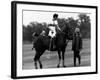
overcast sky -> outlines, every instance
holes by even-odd
[[[29,23],[34,21],[42,23],[42,22],[51,23],[52,23],[52,17],[54,13],[57,13],[59,16],[59,18],[66,18],[67,19],[69,17],[73,17],[74,19],[78,19],[78,17],[79,13],[73,13],[69,12],[71,13],[67,12],[69,13],[65,12],[67,13],[55,12],[49,12],[35,11],[23,11],[23,24],[27,26],[29,24],[31,24]]]

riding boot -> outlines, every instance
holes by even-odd
[[[55,38],[54,36],[53,41],[53,50],[55,50],[56,49]]]

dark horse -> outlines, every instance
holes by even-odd
[[[71,36],[69,35],[70,31],[70,29],[67,25],[63,27],[61,32],[58,32],[56,35],[56,48],[57,46],[56,50],[58,53],[59,58],[59,62],[57,66],[58,67],[60,67],[61,58],[63,63],[62,64],[63,67],[65,67],[65,62],[64,64],[65,60],[64,62],[65,49],[67,45],[68,42],[66,41],[71,39]],[[38,68],[37,65],[37,61],[39,63],[40,67],[41,68],[42,68],[42,64],[40,60],[40,56],[46,51],[44,50],[49,50],[50,42],[50,37],[48,36],[44,36],[40,35],[39,38],[38,36],[36,42],[35,40],[34,46],[36,53],[34,58],[34,62],[36,62],[34,64],[36,69]],[[52,51],[51,48],[50,50]]]

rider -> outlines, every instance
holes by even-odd
[[[53,41],[53,48],[56,48],[55,42],[55,38],[56,36],[57,30],[60,31],[61,31],[60,27],[58,25],[58,14],[54,14],[53,17],[53,24],[54,25],[50,26],[49,27],[50,30],[48,35],[50,36],[52,41]]]

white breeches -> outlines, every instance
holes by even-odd
[[[54,26],[49,26],[49,28],[50,30],[48,35],[52,37],[52,38],[56,36],[56,30]]]

